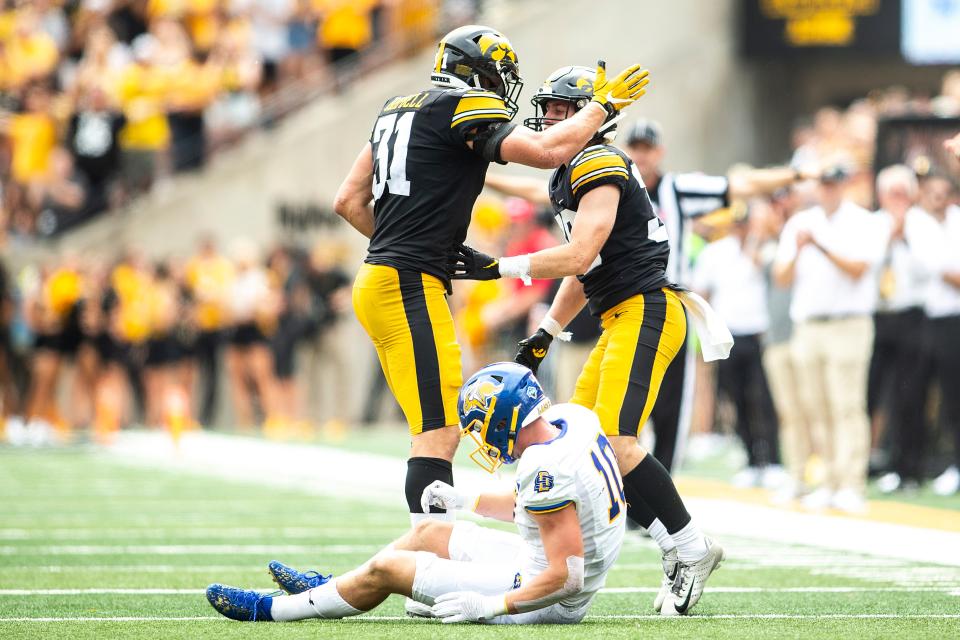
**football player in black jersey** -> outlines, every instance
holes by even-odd
[[[596,411],[615,451],[623,479],[629,517],[648,529],[664,551],[664,578],[654,606],[665,615],[688,612],[698,601],[705,581],[723,558],[723,550],[700,533],[686,509],[666,468],[639,446],[636,438],[653,408],[664,373],[686,338],[686,321],[680,297],[668,281],[665,271],[669,255],[666,229],[654,211],[640,176],[626,154],[605,142],[612,129],[607,122],[571,161],[555,170],[548,185],[550,201],[568,243],[527,255],[495,259],[462,245],[451,257],[451,277],[486,280],[504,276],[564,279],[537,333],[520,342],[516,361],[536,371],[554,337],[588,304],[592,313],[600,318],[603,333],[579,376],[572,401]],[[592,97],[596,73],[585,67],[563,67],[551,75],[532,100],[538,116],[524,122],[536,130],[548,130],[580,112]]]
[[[644,94],[648,73],[635,64],[608,82],[601,65],[597,92],[575,116],[545,132],[534,132],[511,124],[521,83],[517,55],[507,38],[490,27],[470,25],[451,31],[439,44],[431,77],[434,87],[387,100],[377,117],[372,133],[339,190],[334,203],[335,211],[370,240],[368,255],[354,282],[353,302],[356,315],[374,343],[388,384],[406,416],[412,438],[405,491],[413,523],[427,516],[421,509],[421,491],[436,480],[452,483],[451,461],[460,439],[456,403],[462,380],[461,359],[451,314],[443,295],[451,287],[446,270],[447,254],[464,241],[474,203],[481,190],[489,162],[515,162],[543,168],[560,166],[578,152],[602,124]],[[443,510],[435,510],[432,517],[447,518]]]

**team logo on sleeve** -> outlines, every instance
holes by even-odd
[[[550,491],[554,487],[555,483],[554,477],[548,472],[540,469],[537,474],[534,484],[534,489],[535,493],[541,493]]]
[[[512,589],[513,588],[515,590],[520,588],[522,583],[522,578],[521,573],[517,572],[514,578],[513,585]]]

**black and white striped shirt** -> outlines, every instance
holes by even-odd
[[[688,286],[690,275],[689,236],[691,232],[687,220],[704,215],[729,205],[729,180],[724,176],[713,176],[700,173],[668,173],[660,177],[655,187],[648,192],[659,216],[667,228],[670,250],[670,257],[667,268],[667,277],[672,282]]]

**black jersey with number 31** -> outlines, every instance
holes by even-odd
[[[491,92],[472,89],[429,89],[419,93],[392,98],[386,102],[376,121],[371,137],[374,161],[373,189],[375,226],[365,262],[431,274],[449,284],[445,264],[449,250],[465,239],[475,201],[483,187],[489,163],[469,148],[466,141],[471,131],[496,122],[508,122],[511,118],[502,98]]]
[[[568,241],[581,198],[592,189],[609,184],[618,187],[621,193],[613,227],[597,258],[585,274],[579,276],[592,313],[598,316],[611,307],[635,295],[656,290],[669,284],[665,274],[669,253],[666,229],[655,213],[645,188],[630,159],[618,149],[607,145],[596,145],[585,149],[572,159],[569,165],[560,167],[553,173],[550,183],[550,195],[556,217]]]

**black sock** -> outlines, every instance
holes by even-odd
[[[405,492],[410,513],[423,513],[421,505],[421,497],[425,488],[437,480],[453,485],[452,465],[449,461],[438,458],[426,457],[413,457],[408,460],[408,467],[405,486]],[[431,506],[430,513],[445,513],[446,510]]]
[[[680,530],[691,521],[691,517],[687,511],[673,481],[666,469],[654,456],[647,454],[637,466],[623,478],[625,496],[629,505],[628,514],[642,525],[642,520],[633,517],[630,509],[635,508],[632,503],[636,499],[638,507],[641,499],[655,517],[660,520],[668,532],[672,534]]]
[[[627,503],[627,514],[631,521],[648,530],[656,518],[656,515],[644,499],[636,491],[632,485],[625,483],[623,488]]]

